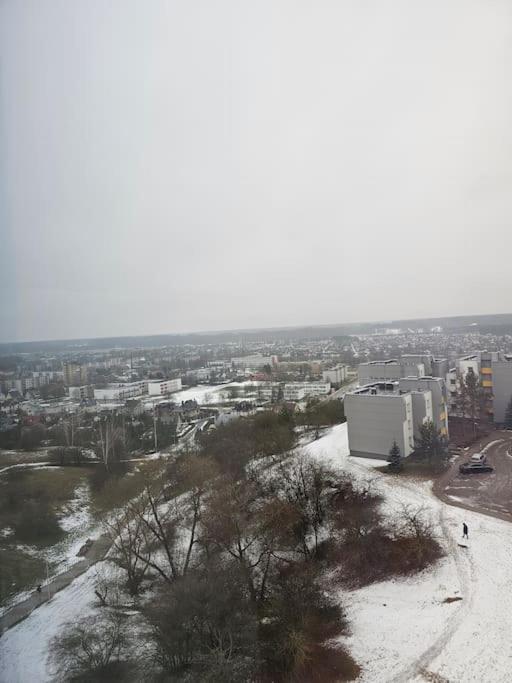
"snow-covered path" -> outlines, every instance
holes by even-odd
[[[346,640],[348,647],[364,669],[360,681],[409,683],[415,681],[500,683],[511,680],[512,660],[512,643],[509,635],[512,621],[512,527],[510,523],[446,505],[432,495],[430,485],[397,477],[390,477],[371,471],[376,462],[349,458],[345,424],[335,427],[326,437],[306,447],[310,453],[361,478],[375,477],[378,489],[385,495],[387,511],[398,515],[403,503],[426,507],[439,528],[439,539],[448,554],[436,567],[411,578],[383,582],[343,595],[354,634]],[[460,547],[463,520],[469,525],[469,548]],[[448,604],[443,602],[446,597],[463,597],[461,601]]]
[[[332,429],[322,438],[303,447],[310,455],[346,470],[363,479],[375,478],[375,484],[385,497],[385,509],[391,514],[398,514],[403,503],[426,507],[438,526],[440,540],[448,554],[434,568],[410,578],[383,582],[351,592],[343,591],[342,596],[352,628],[352,635],[344,641],[363,669],[361,683],[401,683],[433,681],[437,683],[504,683],[512,678],[512,641],[509,636],[512,622],[512,524],[444,504],[432,495],[429,485],[403,478],[386,476],[372,470],[375,462],[349,458],[345,424]],[[95,569],[91,569],[21,623],[6,632],[0,640],[0,683],[45,683],[54,679],[46,657],[50,641],[66,621],[72,621],[88,613],[92,606]],[[469,548],[458,546],[463,519],[469,526]],[[446,597],[463,597],[463,600],[449,604],[443,602]]]

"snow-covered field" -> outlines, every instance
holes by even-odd
[[[385,509],[390,515],[399,514],[403,503],[425,507],[438,527],[439,538],[448,555],[432,569],[410,578],[383,582],[351,592],[343,591],[341,595],[352,626],[352,635],[344,640],[363,670],[360,681],[374,683],[419,681],[499,683],[511,680],[512,644],[509,633],[512,616],[512,524],[446,505],[433,496],[428,485],[399,477],[388,477],[372,469],[379,462],[348,458],[346,424],[332,429],[322,438],[303,447],[308,454],[349,471],[362,479],[375,478],[375,484],[385,497]],[[7,632],[0,640],[0,683],[44,683],[52,680],[52,671],[47,660],[49,643],[65,622],[87,615],[94,601],[93,590],[96,569],[92,568],[28,618]],[[463,519],[469,526],[469,548],[459,547]],[[449,604],[442,602],[448,597],[463,597],[461,601]]]

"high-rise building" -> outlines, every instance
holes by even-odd
[[[63,372],[64,384],[68,386],[82,386],[87,384],[87,377],[88,375],[86,366],[80,364],[69,362],[65,362],[63,365]]]

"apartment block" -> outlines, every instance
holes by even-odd
[[[442,378],[432,377],[420,377],[418,378],[410,377],[399,379],[398,386],[400,392],[430,392],[432,407],[432,421],[443,436],[448,437],[448,423],[447,394],[445,382]]]
[[[331,387],[329,382],[295,382],[291,383],[286,383],[284,386],[283,396],[284,400],[289,400],[296,401],[301,400],[307,397],[317,397],[327,395],[330,391]]]
[[[413,398],[411,393],[400,393],[395,383],[383,383],[370,384],[346,395],[344,401],[348,432],[349,448],[352,456],[386,459],[395,440],[398,445],[403,457],[409,456],[414,450],[414,431]]]
[[[503,355],[500,360],[493,361],[489,373],[487,366],[482,366],[481,370],[482,382],[490,383],[492,393],[492,397],[493,418],[495,423],[500,424],[504,423],[506,409],[512,397],[512,357],[507,355]]]
[[[147,391],[149,395],[163,395],[177,392],[182,390],[182,385],[181,378],[177,378],[179,379],[163,380],[147,381]]]
[[[271,367],[277,364],[277,356],[274,355],[270,356],[264,356],[259,354],[245,356],[232,358],[231,361],[232,365],[236,368],[245,369],[254,369],[261,368],[267,365],[271,366]]]
[[[367,363],[360,364],[358,368],[358,380],[360,386],[377,382],[381,382],[396,381],[403,377],[411,375],[416,377],[425,375],[424,364],[407,360],[402,363],[401,360],[394,359],[379,361],[371,361]]]
[[[326,382],[339,385],[346,381],[347,373],[347,365],[339,364],[332,368],[327,369],[322,372],[322,379]]]
[[[87,384],[88,375],[87,366],[75,363],[67,362],[63,364],[63,376],[64,384],[68,386],[82,386]]]

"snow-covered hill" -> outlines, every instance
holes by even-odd
[[[436,499],[426,484],[399,477],[388,477],[372,470],[375,462],[348,458],[346,424],[332,429],[322,438],[304,447],[309,454],[364,479],[376,478],[375,484],[385,497],[387,514],[399,514],[403,503],[426,507],[438,527],[439,538],[447,553],[446,557],[433,568],[411,578],[382,582],[359,590],[341,593],[352,627],[352,635],[345,641],[363,670],[361,681],[376,683],[417,681],[499,683],[509,681],[512,661],[512,644],[509,633],[512,622],[512,524],[449,506]],[[44,683],[52,680],[52,672],[47,660],[49,643],[64,623],[85,615],[92,608],[95,572],[92,568],[21,623],[7,632],[0,640],[0,683]],[[468,524],[470,537],[468,549],[459,547],[463,519]],[[456,595],[464,599],[448,604],[442,601]]]

